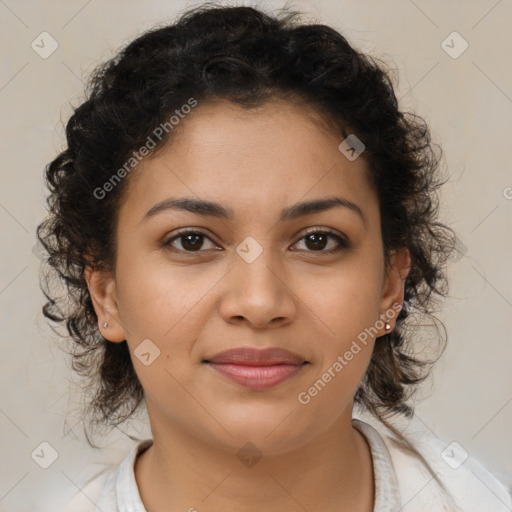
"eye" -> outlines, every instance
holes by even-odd
[[[178,235],[173,237],[164,243],[164,247],[171,247],[179,251],[184,252],[203,252],[199,250],[204,244],[204,239],[208,240],[213,243],[211,239],[204,233],[200,231],[184,230],[180,231]],[[175,242],[180,242],[181,248],[174,245]],[[215,243],[213,247],[216,247]]]
[[[307,252],[321,252],[329,254],[337,253],[349,248],[350,246],[346,239],[328,230],[322,229],[312,229],[307,232],[296,244],[304,240]],[[334,249],[324,250],[328,245],[329,238],[330,239],[335,241]]]

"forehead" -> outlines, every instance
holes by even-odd
[[[247,109],[226,101],[201,103],[180,122],[179,130],[171,134],[171,138],[158,152],[142,161],[132,173],[121,209],[129,216],[141,215],[156,203],[172,196],[196,197],[223,203],[235,210],[255,208],[265,211],[280,210],[288,204],[329,195],[341,195],[367,209],[375,208],[376,197],[370,185],[366,160],[360,157],[350,162],[337,148],[345,136],[310,106],[277,100],[267,102],[258,108]]]

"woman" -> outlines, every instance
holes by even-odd
[[[394,415],[410,417],[414,411],[407,402],[433,362],[420,360],[412,352],[411,318],[430,314],[446,288],[444,268],[454,246],[453,231],[437,221],[438,157],[431,143],[429,131],[422,118],[399,110],[391,81],[382,63],[353,49],[342,35],[327,26],[301,24],[292,12],[276,17],[251,7],[199,7],[185,13],[176,23],[144,33],[93,74],[86,101],[76,109],[67,126],[67,147],[47,168],[50,214],[37,233],[50,255],[49,263],[67,285],[72,304],[61,305],[47,290],[46,317],[66,324],[74,343],[74,368],[89,378],[94,397],[90,404],[91,424],[118,425],[146,405],[153,438],[140,440],[119,466],[98,476],[70,505],[70,510],[135,511],[178,510],[311,511],[465,510],[510,510],[510,497],[500,483],[473,459],[461,460],[461,453],[444,443],[413,443],[385,418]],[[374,423],[353,417],[355,404],[375,418]],[[474,484],[476,472],[486,477],[487,487]]]

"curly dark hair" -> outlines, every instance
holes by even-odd
[[[423,360],[414,353],[414,321],[433,318],[440,298],[447,295],[446,264],[456,244],[453,230],[438,221],[438,188],[445,183],[439,175],[442,148],[432,142],[427,122],[415,114],[399,110],[388,64],[354,49],[340,33],[325,24],[302,24],[299,12],[283,9],[273,15],[249,6],[227,7],[207,3],[184,12],[175,23],[158,27],[143,33],[92,73],[86,87],[86,100],[75,109],[66,126],[67,147],[46,168],[49,215],[37,228],[37,236],[48,254],[46,261],[51,267],[46,275],[44,315],[54,323],[64,322],[72,341],[73,370],[89,380],[94,393],[87,407],[94,422],[116,426],[132,416],[144,399],[144,392],[133,367],[127,343],[108,343],[100,333],[84,273],[87,266],[111,270],[115,264],[117,211],[130,175],[123,179],[100,201],[95,193],[147,140],[162,123],[193,96],[198,102],[223,98],[249,109],[278,96],[312,106],[345,138],[351,132],[366,144],[364,153],[370,172],[370,180],[378,195],[386,267],[393,249],[409,248],[412,266],[405,282],[404,303],[394,330],[377,339],[369,367],[354,399],[394,432],[398,444],[420,456],[434,478],[438,479],[415,448],[386,418],[398,414],[412,417],[415,408],[406,403],[429,374],[435,360]],[[48,280],[55,276],[66,285],[66,294],[59,298],[49,291]],[[168,131],[157,143],[152,153],[161,148],[174,132]]]

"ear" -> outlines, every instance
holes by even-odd
[[[121,324],[118,308],[115,286],[115,281],[111,273],[94,269],[87,265],[85,272],[86,280],[98,321],[100,331],[103,337],[108,340],[114,342],[121,342],[126,340],[126,334]],[[107,327],[102,326],[107,321]]]
[[[410,271],[411,263],[410,254],[408,248],[401,248],[403,249],[391,250],[390,265],[386,272],[386,274],[382,289],[380,318],[392,327],[387,330],[384,328],[379,336],[391,332],[394,328],[396,324],[396,318],[400,311],[403,304],[405,283],[405,280]]]

